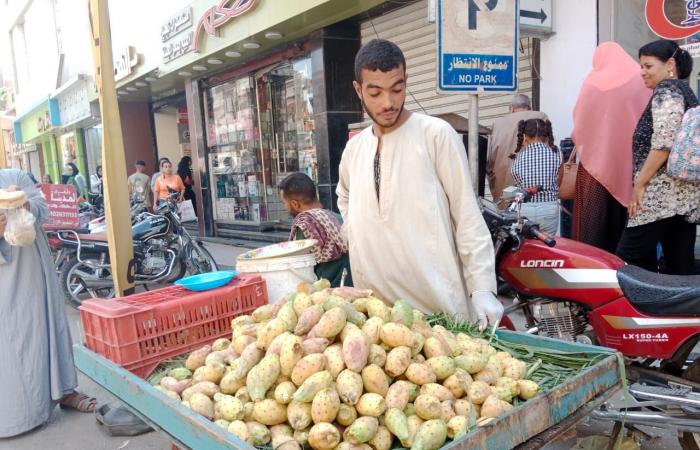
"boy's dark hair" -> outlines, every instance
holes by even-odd
[[[312,179],[303,173],[297,172],[288,176],[279,183],[278,189],[284,192],[285,197],[298,199],[305,203],[309,203],[318,200],[315,184]]]
[[[674,58],[676,62],[677,73],[678,79],[685,80],[690,76],[693,66],[693,58],[687,51],[679,47],[677,43],[673,41],[665,39],[660,39],[644,45],[639,50],[638,55],[640,59],[643,56],[649,56],[657,58],[663,63],[667,62],[670,58]]]
[[[356,55],[354,67],[355,79],[358,83],[362,83],[361,72],[363,69],[373,71],[379,70],[383,72],[387,72],[398,67],[402,66],[405,73],[406,67],[405,58],[402,51],[397,45],[390,41],[382,39],[375,39],[370,41],[361,48]]]

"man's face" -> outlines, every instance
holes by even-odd
[[[372,71],[365,69],[360,70],[362,82],[354,81],[353,84],[366,112],[379,127],[390,128],[396,124],[404,107],[406,92],[406,80],[405,67],[402,65],[387,72],[376,70]]]
[[[284,190],[280,190],[280,195],[284,205],[288,212],[295,218],[301,211],[301,205],[298,200],[293,198],[289,198],[285,195]]]

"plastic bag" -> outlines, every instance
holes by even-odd
[[[4,235],[5,240],[12,246],[27,246],[32,244],[36,237],[35,223],[36,219],[33,214],[24,208],[5,209],[5,213],[7,220]]]

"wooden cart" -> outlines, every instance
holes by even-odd
[[[515,408],[505,415],[485,426],[476,429],[460,439],[445,445],[444,450],[488,450],[533,449],[540,448],[560,434],[569,429],[621,388],[622,360],[614,351],[606,348],[567,342],[515,332],[499,331],[498,336],[502,340],[569,352],[592,353],[604,353],[608,356],[556,388],[545,392]],[[74,345],[75,362],[78,369],[121,400],[155,428],[170,435],[180,446],[198,450],[240,449],[253,450],[251,446],[157,390],[145,381],[81,345]]]

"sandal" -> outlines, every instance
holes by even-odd
[[[84,394],[75,391],[63,397],[60,401],[60,407],[63,409],[73,409],[80,412],[88,413],[92,413],[95,409],[97,401],[96,398],[90,397]]]

